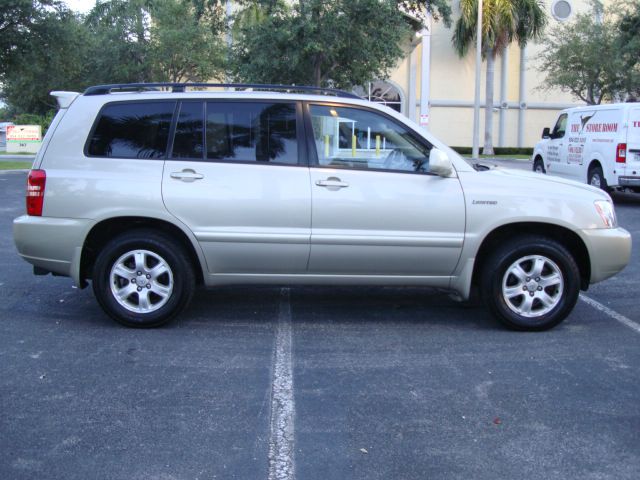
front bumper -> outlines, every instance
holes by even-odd
[[[630,261],[632,242],[630,233],[622,228],[616,228],[614,229],[597,229],[581,230],[582,236],[585,241],[588,250],[591,263],[591,272],[590,283],[595,283],[606,279],[616,274],[625,268]]]
[[[23,215],[14,220],[13,225],[14,241],[19,254],[23,259],[37,267],[56,274],[72,277],[76,284],[80,285],[80,263],[83,243],[93,223],[91,220],[44,217],[39,217]]]

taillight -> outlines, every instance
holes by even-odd
[[[30,170],[28,177],[26,199],[26,206],[27,214],[31,216],[42,216],[46,179],[46,174],[45,170]]]
[[[616,163],[626,163],[626,156],[627,144],[625,143],[621,143],[617,145],[616,152]]]

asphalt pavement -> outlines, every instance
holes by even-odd
[[[10,154],[9,154],[4,153],[0,154],[0,161],[29,161],[33,162],[34,158],[35,160],[35,155],[30,155]]]
[[[243,479],[292,478],[308,480],[345,479],[638,479],[640,468],[640,334],[620,319],[640,322],[636,296],[640,288],[640,200],[630,196],[615,196],[619,223],[632,232],[635,242],[631,264],[618,276],[592,287],[567,320],[547,333],[518,333],[503,329],[484,308],[461,306],[435,290],[418,288],[261,288],[232,287],[198,291],[191,307],[166,329],[134,330],[118,326],[101,311],[89,289],[77,290],[67,278],[33,276],[29,265],[16,256],[10,222],[24,210],[24,172],[0,173],[0,479]]]

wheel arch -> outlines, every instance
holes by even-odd
[[[82,287],[86,286],[86,279],[91,278],[93,266],[100,250],[110,239],[122,233],[136,229],[149,229],[159,231],[169,235],[183,245],[194,268],[197,284],[204,284],[203,269],[203,260],[196,250],[193,241],[186,232],[174,224],[165,220],[148,217],[123,216],[106,219],[94,225],[88,233],[83,244],[80,262],[80,281]]]
[[[485,261],[492,250],[497,245],[512,238],[517,235],[528,234],[541,235],[552,239],[562,244],[572,253],[580,271],[581,289],[588,290],[591,273],[591,264],[587,246],[578,234],[568,228],[553,224],[537,222],[519,222],[502,225],[494,229],[485,237],[476,253],[472,278],[472,286],[477,287]]]
[[[543,158],[541,153],[537,152],[534,156],[533,159],[533,163],[532,167],[535,172],[536,163],[538,162],[542,162],[543,173],[546,173],[546,166]]]
[[[593,158],[589,163],[587,170],[588,174],[590,173],[593,168],[598,167],[603,171],[603,175],[604,173],[604,171],[602,163],[599,159],[595,158]]]

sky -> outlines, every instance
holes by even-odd
[[[87,13],[95,4],[97,0],[63,0],[71,10],[81,13]]]

